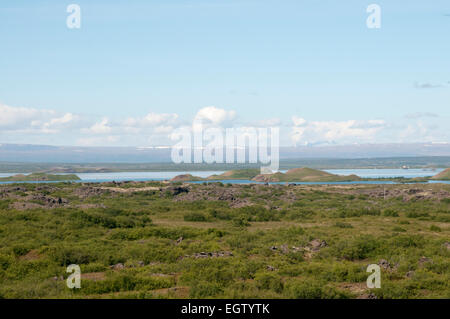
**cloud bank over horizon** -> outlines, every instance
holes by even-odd
[[[55,110],[12,106],[0,104],[0,143],[35,144],[78,146],[143,146],[174,145],[171,135],[176,128],[185,127],[198,130],[198,125],[222,129],[234,127],[280,127],[280,146],[313,145],[339,145],[373,143],[426,143],[430,142],[441,143],[449,142],[448,118],[429,112],[406,113],[403,118],[383,119],[313,120],[303,118],[299,113],[285,119],[273,118],[243,119],[236,110],[210,106],[200,108],[189,118],[182,118],[178,113],[159,113],[151,111],[142,116],[132,116],[118,119],[107,115],[99,116],[69,112],[62,113]]]

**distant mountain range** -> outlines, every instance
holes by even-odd
[[[0,161],[4,162],[47,163],[171,163],[171,146],[147,147],[87,147],[65,146],[6,144],[0,144]],[[418,143],[416,144],[361,144],[333,146],[314,146],[280,147],[280,159],[286,161],[300,159],[323,159],[327,158],[340,159],[361,159],[365,158],[410,157],[445,156],[450,156],[450,143]]]

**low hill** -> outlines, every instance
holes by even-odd
[[[344,176],[332,174],[327,172],[304,167],[305,168],[297,168],[291,169],[284,173],[279,172],[272,174],[262,174],[258,175],[252,179],[253,181],[266,182],[328,182],[351,181],[358,181],[362,179],[355,175]]]
[[[448,168],[443,171],[435,175],[430,179],[434,180],[450,180],[450,168]]]
[[[204,179],[200,177],[194,176],[191,174],[180,174],[182,175],[178,175],[172,178],[170,181],[175,182],[196,181],[200,181],[204,180]]]
[[[190,174],[184,174],[176,176],[170,180],[174,182],[197,181],[203,181],[226,180],[251,180],[260,173],[260,169],[238,169],[234,170],[227,171],[219,175],[214,174],[205,178],[194,176]]]
[[[345,181],[358,181],[363,179],[355,175],[343,176],[332,174],[327,172],[304,167],[306,168],[296,168],[288,170],[286,173],[277,172],[272,174],[260,174],[260,169],[253,169],[231,170],[219,175],[212,175],[206,178],[197,177],[190,174],[179,175],[171,179],[171,181],[195,181],[234,180],[250,180],[258,182],[322,182]]]
[[[80,180],[80,179],[77,175],[73,174],[59,175],[55,175],[43,173],[32,173],[27,175],[21,174],[14,175],[9,177],[0,178],[0,181],[15,181],[19,182],[24,181],[71,181]]]
[[[208,180],[231,180],[235,179],[250,180],[252,179],[259,174],[260,174],[260,169],[255,168],[257,169],[247,169],[231,170],[219,175],[212,175],[206,178]]]

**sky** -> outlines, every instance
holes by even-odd
[[[149,0],[91,0],[49,1],[1,0],[0,5],[0,143],[14,143],[91,146],[148,146],[173,144],[173,132],[176,128],[192,125],[194,118],[214,127],[280,127],[280,145],[316,145],[370,143],[450,142],[450,2],[446,0],[346,1],[324,0]],[[381,7],[381,28],[367,28],[367,8],[372,3]],[[80,28],[69,29],[66,23],[69,4],[78,4],[81,10]]]

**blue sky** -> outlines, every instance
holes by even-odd
[[[445,0],[349,1],[182,0],[164,1],[102,1],[98,0],[46,1],[3,0],[0,5],[0,142],[84,145],[146,145],[167,144],[171,129],[190,122],[203,111],[203,118],[217,125],[278,125],[282,127],[282,144],[421,142],[450,142],[449,118],[450,114],[450,2]],[[81,29],[66,28],[67,7],[71,2],[81,6]],[[381,29],[368,29],[366,7],[373,2],[381,6]]]

